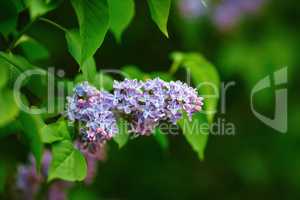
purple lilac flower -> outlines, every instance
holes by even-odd
[[[17,188],[21,191],[25,199],[34,199],[35,194],[37,193],[40,187],[40,185],[43,181],[47,175],[48,168],[51,160],[51,155],[50,151],[46,150],[48,151],[44,151],[43,157],[41,165],[41,174],[38,174],[36,170],[36,164],[33,155],[30,155],[29,158],[30,163],[27,165],[21,165],[18,167],[16,184]]]
[[[171,121],[171,122],[175,124],[181,117],[182,113],[181,111],[185,111],[187,114],[190,120],[191,120],[192,114],[201,110],[203,105],[203,98],[198,96],[197,91],[197,90],[189,86],[185,83],[183,83],[179,81],[174,82],[172,81],[169,85],[169,89],[167,99],[166,111],[167,119]]]
[[[99,143],[95,146],[95,150],[96,151],[92,152],[90,150],[83,147],[82,146],[82,142],[79,140],[78,139],[75,143],[75,145],[83,154],[86,160],[87,164],[87,175],[84,181],[87,185],[88,185],[92,183],[95,176],[96,176],[98,165],[98,161],[102,161],[106,160],[106,144],[104,143]]]
[[[207,10],[206,6],[205,8],[206,2],[205,4],[204,0],[182,0],[178,1],[178,8],[181,15],[182,16],[187,19],[192,19],[190,20],[196,19],[205,14]]]
[[[182,116],[182,112],[186,112],[190,119],[194,112],[200,111],[202,107],[202,97],[198,97],[195,89],[179,81],[168,83],[158,78],[144,82],[136,80],[130,80],[126,79],[120,82],[115,81],[113,86],[114,90],[114,94],[112,95],[106,92],[99,91],[95,88],[91,86],[86,82],[77,86],[74,91],[74,95],[68,98],[68,116],[70,120],[76,120],[82,123],[80,130],[81,141],[80,146],[81,149],[88,149],[89,152],[96,153],[100,144],[107,140],[111,139],[118,130],[115,117],[121,115],[125,116],[129,122],[131,132],[141,135],[149,135],[160,122],[164,121],[168,121],[175,124]]]
[[[266,0],[246,0],[242,1],[240,0],[239,3],[240,8],[245,12],[248,14],[254,14],[259,10],[260,10],[263,5],[264,5],[265,1]]]
[[[73,183],[65,181],[59,180],[55,181],[50,185],[50,186],[48,190],[48,200],[65,200],[69,199],[67,197],[66,189],[67,191],[71,186],[72,188]]]
[[[219,4],[217,5],[215,9],[212,17],[214,22],[217,26],[220,29],[226,31],[232,29],[241,19],[245,14],[255,14],[263,5],[265,0],[224,0]]]
[[[17,176],[16,186],[18,190],[20,190],[24,199],[34,199],[35,194],[36,194],[39,189],[40,185],[42,181],[42,177],[36,173],[36,170],[34,165],[22,165],[18,167]]]
[[[158,78],[144,82],[135,80],[125,80],[121,82],[115,81],[113,88],[114,88],[114,107],[120,112],[126,115],[130,122],[132,132],[142,135],[147,135],[151,134],[154,128],[162,121],[169,121],[175,124],[179,118],[180,119],[182,115],[182,111],[185,111],[189,117],[195,112],[200,111],[202,106],[202,98],[197,96],[197,91],[187,85],[179,81],[168,83]]]
[[[110,139],[111,139],[118,130],[117,129],[116,120],[112,111],[113,107],[113,95],[107,92],[103,91],[98,91],[95,87],[91,86],[86,82],[77,85],[74,90],[74,94],[70,97],[67,98],[68,103],[67,106],[67,113],[69,120],[74,121],[79,121],[82,126],[80,129],[80,135],[82,144],[92,152],[96,152],[96,148],[98,144]]]

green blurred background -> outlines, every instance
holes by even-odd
[[[199,160],[182,135],[168,136],[170,144],[168,150],[163,150],[153,137],[145,137],[132,140],[120,151],[114,143],[109,146],[107,160],[99,165],[99,171],[94,183],[90,186],[78,184],[70,192],[71,198],[102,199],[250,199],[300,199],[300,174],[299,97],[299,81],[296,77],[299,72],[298,63],[300,63],[300,3],[292,0],[265,0],[263,5],[253,14],[244,14],[230,27],[219,27],[212,19],[212,7],[222,3],[217,1],[208,3],[207,8],[200,9],[201,14],[190,17],[184,15],[180,9],[180,0],[173,1],[168,26],[170,38],[164,37],[151,20],[145,1],[136,0],[136,14],[133,21],[124,34],[121,43],[117,43],[112,34],[108,34],[103,44],[95,56],[98,69],[118,69],[126,65],[136,65],[144,72],[168,71],[171,64],[170,53],[174,51],[188,52],[193,51],[199,52],[215,65],[223,82],[235,81],[236,85],[228,90],[226,111],[225,115],[218,112],[216,116],[234,124],[236,128],[235,136],[218,136],[210,135],[205,153],[205,161]],[[262,78],[285,66],[288,68],[288,132],[284,134],[278,132],[259,121],[250,111],[250,92],[254,85]],[[49,58],[32,61],[43,67],[53,66],[66,71],[67,77],[74,78],[78,72],[79,68],[75,61],[68,52],[63,32],[47,23],[38,21],[26,33],[49,49]],[[45,16],[67,28],[77,27],[76,16],[68,0],[64,1],[61,6]],[[17,142],[15,134],[1,139],[0,148],[9,157],[25,160],[27,156],[24,144]],[[271,117],[274,113],[274,87],[257,95],[255,102],[257,110]],[[17,26],[22,27],[28,18],[28,12],[22,12]],[[5,39],[1,38],[0,48],[4,49],[7,45]],[[17,50],[26,52],[25,46]],[[29,47],[29,51],[35,50]]]

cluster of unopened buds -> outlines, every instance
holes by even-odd
[[[150,135],[158,124],[162,122],[169,122],[175,124],[182,116],[185,111],[190,120],[193,113],[200,111],[203,105],[203,98],[198,96],[197,90],[179,81],[166,82],[158,78],[145,81],[131,80],[126,79],[120,82],[115,81],[113,85],[113,94],[98,90],[87,82],[83,82],[75,87],[73,95],[67,98],[67,115],[69,120],[79,122],[80,126],[80,135],[82,146],[87,148],[91,152],[96,151],[98,146],[102,143],[110,139],[116,135],[118,131],[117,122],[117,117],[123,117],[128,121],[129,127],[129,132],[138,135]]]

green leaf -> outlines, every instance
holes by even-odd
[[[29,7],[29,8],[31,19],[34,19],[45,14],[50,11],[58,7],[58,5],[63,1],[61,0],[26,0],[27,4]]]
[[[123,74],[126,78],[133,79],[144,80],[145,76],[146,76],[137,66],[133,65],[127,65],[123,67],[122,66],[121,70],[123,73]]]
[[[67,42],[68,48],[69,53],[74,57],[78,64],[80,64],[81,56],[81,41],[80,34],[78,30],[74,29],[75,30],[70,30],[65,33],[65,37]]]
[[[153,20],[157,25],[162,32],[168,37],[167,25],[169,13],[171,4],[171,0],[147,0],[151,15],[151,16]]]
[[[128,125],[127,121],[122,118],[119,118],[117,124],[118,122],[118,128],[119,132],[115,135],[113,139],[114,139],[114,141],[118,144],[119,148],[121,148],[127,143],[129,138],[128,129]]]
[[[90,83],[94,83],[95,81],[95,77],[97,72],[96,65],[95,61],[93,57],[91,57],[87,59],[84,63],[81,68],[83,75],[84,79],[90,82]]]
[[[79,186],[71,188],[70,192],[69,193],[68,199],[71,200],[85,200],[83,199],[90,200],[101,200],[104,198],[99,197],[99,195],[94,192],[91,188],[85,187],[83,187],[79,185]]]
[[[161,72],[152,72],[149,74],[150,78],[154,79],[155,78],[159,78],[165,81],[171,81],[173,79],[171,75],[169,73]]]
[[[204,109],[207,113],[208,122],[211,123],[213,122],[214,115],[217,109],[219,94],[220,81],[218,73],[215,67],[199,54],[197,53],[189,53],[185,54],[182,54],[183,58],[181,66],[185,68],[191,75],[193,83],[197,86],[200,92],[200,95],[204,96]],[[175,54],[180,54],[179,52]]]
[[[42,141],[45,143],[51,143],[67,139],[67,140],[71,140],[71,138],[68,130],[67,123],[66,121],[62,120],[63,121],[58,121],[58,122],[47,125],[45,124],[42,128],[41,133],[42,131],[41,137],[42,135]]]
[[[32,62],[42,60],[50,58],[48,57],[50,56],[48,51],[47,48],[37,41],[29,36],[23,35],[19,40],[16,45],[20,45],[21,48],[26,58],[28,58],[28,60]]]
[[[121,36],[123,32],[128,26],[133,18],[135,13],[135,9],[134,2],[133,0],[109,0],[110,14],[110,28],[111,30],[114,34],[118,42],[122,41],[121,40]]]
[[[70,0],[74,8],[79,22],[80,32],[80,39],[81,43],[80,52],[81,57],[80,60],[80,65],[83,65],[85,61],[89,58],[93,56],[96,51],[101,45],[104,39],[109,27],[109,10],[107,0]]]
[[[6,36],[10,33],[16,30],[17,22],[17,16],[12,16],[14,17],[11,17],[5,20],[1,20],[0,23],[0,33],[1,33],[5,36]]]
[[[79,150],[75,149],[73,144],[71,141],[67,140],[63,140],[52,145],[52,159],[49,170],[48,174],[49,174],[48,178],[48,182],[56,178],[59,178],[68,181],[81,181],[86,177],[87,171],[87,165],[84,157],[80,152]]]
[[[2,60],[0,60],[0,89],[1,89],[6,85],[8,78],[8,70],[7,63],[6,63]]]
[[[113,88],[113,83],[114,81],[112,77],[106,74],[99,72],[101,73],[98,73],[95,77],[94,86],[99,89],[102,90],[111,91]]]
[[[9,53],[0,52],[0,57],[1,63],[6,63],[9,69],[10,73],[11,83],[14,84],[16,79],[21,77],[20,75],[25,76],[25,78],[22,83],[22,86],[24,86],[28,89],[34,94],[38,97],[43,98],[47,97],[47,74],[48,74],[46,70],[37,67],[28,62],[24,57],[16,55]],[[35,73],[31,75],[26,74],[22,73],[28,70],[32,70],[35,69]]]
[[[13,32],[16,31],[17,20],[18,16],[18,12],[20,11],[18,7],[19,3],[18,1],[6,0],[4,1],[0,1],[1,14],[0,15],[0,33],[1,33],[5,36],[9,35],[8,34]]]
[[[95,77],[97,70],[95,61],[93,57],[88,58],[85,62],[81,65],[81,40],[80,35],[78,30],[71,30],[67,32],[65,36],[67,41],[68,47],[68,49],[70,53],[75,59],[80,66],[80,68],[83,74],[83,80],[86,80],[92,83],[95,81]]]
[[[15,120],[5,125],[0,127],[0,139],[5,137],[11,134],[17,133],[21,131],[22,130],[19,121]]]
[[[169,142],[167,137],[165,133],[162,132],[160,128],[157,127],[155,130],[153,136],[154,134],[154,137],[156,140],[160,145],[163,150],[164,150],[168,149],[169,145]]]
[[[19,112],[19,109],[15,102],[13,94],[13,92],[9,90],[2,90],[4,91],[0,91],[0,127],[1,127],[15,120]]]
[[[191,122],[185,114],[182,119],[178,122],[186,139],[193,149],[198,155],[199,159],[202,160],[204,159],[204,151],[207,143],[209,131],[209,124],[208,124],[206,116],[202,113],[195,113]]]
[[[29,144],[29,145],[34,156],[37,164],[37,169],[39,169],[40,168],[42,155],[43,149],[43,144],[41,138],[42,119],[37,115],[31,115],[27,113],[23,112],[20,112],[19,119],[23,132],[23,134]]]

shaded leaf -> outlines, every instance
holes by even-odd
[[[103,198],[100,198],[98,194],[97,194],[93,191],[92,190],[87,188],[88,187],[74,187],[74,189],[73,187],[69,193],[68,199],[73,200],[81,200],[85,199],[92,200],[100,200]]]
[[[146,76],[137,66],[131,65],[127,65],[123,67],[122,66],[121,70],[123,73],[123,74],[126,78],[133,79],[144,80],[145,75]]]
[[[160,128],[157,127],[155,130],[154,135],[153,133],[154,137],[161,147],[161,148],[165,150],[168,149],[169,145],[169,142],[167,137],[165,133],[162,132]]]
[[[0,23],[0,33],[1,33],[5,36],[6,36],[10,33],[16,30],[17,22],[17,16],[13,16],[5,20],[1,20]]]
[[[6,0],[4,1],[0,1],[0,6],[1,10],[0,17],[0,33],[1,33],[5,36],[9,35],[8,34],[13,32],[16,31],[17,20],[18,14],[21,11],[22,7],[22,6],[18,0],[13,0],[15,1],[10,0]]]
[[[28,58],[28,60],[32,62],[35,61],[46,59],[48,59],[50,55],[49,54],[48,49],[40,43],[34,39],[28,36],[25,35],[21,37],[18,43],[20,46],[26,58]]]
[[[84,157],[80,152],[79,150],[75,149],[73,144],[71,141],[67,140],[63,140],[52,145],[52,159],[49,170],[48,181],[50,181],[56,178],[58,178],[69,181],[81,181],[86,177],[87,171],[87,165]]]
[[[24,137],[25,137],[27,142],[28,142],[32,152],[35,158],[37,166],[37,170],[38,169],[40,168],[42,155],[43,149],[43,144],[41,138],[42,119],[37,115],[31,115],[27,113],[23,112],[20,112],[19,119],[23,132]]]
[[[128,26],[133,18],[135,13],[134,8],[134,1],[132,0],[109,0],[110,14],[110,28],[111,30],[114,34],[118,42],[122,41],[121,40],[121,36],[123,32]]]
[[[114,81],[112,77],[106,74],[99,72],[101,73],[98,73],[95,77],[94,86],[101,90],[105,90],[110,91],[113,89],[113,81]]]
[[[10,72],[11,83],[14,84],[16,79],[21,77],[21,73],[23,73],[24,79],[21,86],[25,86],[27,88],[34,94],[38,97],[43,98],[47,97],[46,93],[47,91],[47,71],[38,67],[33,65],[27,61],[24,57],[7,53],[1,52],[0,53],[0,60],[7,64],[8,67]],[[28,70],[34,70],[32,71],[26,71]],[[26,72],[25,74],[22,72]]]
[[[1,160],[0,163],[0,193],[3,193],[4,191],[5,184],[6,178],[6,167],[4,163],[5,162]]]
[[[169,14],[171,4],[171,0],[147,0],[151,15],[151,16],[153,20],[157,25],[162,32],[168,37],[167,25]]]

